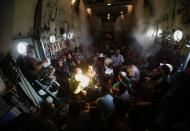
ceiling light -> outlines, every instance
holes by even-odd
[[[111,6],[111,3],[108,3],[107,6]]]
[[[133,5],[126,5],[127,9],[128,12],[131,13],[132,13],[133,9]]]
[[[74,5],[76,1],[77,0],[72,0],[71,3],[71,5]]]
[[[89,15],[93,14],[92,13],[92,12],[91,8],[87,8],[86,10]]]

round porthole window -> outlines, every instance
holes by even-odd
[[[183,35],[182,31],[180,30],[176,30],[174,33],[174,40],[178,42],[182,39]]]
[[[56,39],[55,35],[51,35],[50,38],[50,43],[55,43],[56,41]]]
[[[28,43],[24,42],[19,42],[21,43],[18,43],[17,47],[17,51],[19,54],[26,55],[26,50]]]

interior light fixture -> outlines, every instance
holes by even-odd
[[[111,3],[108,3],[107,6],[111,6]]]
[[[133,9],[133,5],[126,5],[128,13],[132,13]]]
[[[110,13],[107,14],[107,18],[109,21],[110,17]]]
[[[91,15],[92,13],[92,12],[91,8],[87,8],[87,10],[86,8],[87,14]]]
[[[71,3],[71,5],[74,5],[76,2],[76,0],[72,0]]]
[[[177,30],[175,31],[173,36],[175,41],[179,42],[182,38],[183,36],[183,32],[181,30]]]

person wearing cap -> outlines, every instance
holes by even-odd
[[[100,58],[104,58],[104,54],[102,53],[101,53],[97,56]]]

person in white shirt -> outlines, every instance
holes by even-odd
[[[116,50],[114,55],[112,55],[111,60],[112,58],[112,63],[114,67],[118,67],[122,65],[124,63],[124,59],[122,55],[120,54],[120,50]]]

